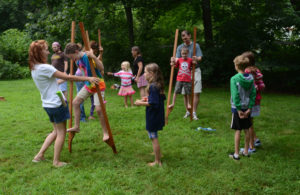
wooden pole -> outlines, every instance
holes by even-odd
[[[168,117],[170,113],[173,110],[169,109],[171,95],[172,91],[172,87],[174,71],[174,66],[171,66],[171,71],[170,75],[169,86],[167,102],[167,107],[166,111],[167,110],[165,118],[165,123],[167,126],[168,122]],[[175,37],[173,51],[173,57],[176,57],[176,53],[178,38],[178,34],[179,30],[177,28],[175,32]]]
[[[89,34],[88,35],[88,30],[84,31],[86,32],[87,42],[90,43]],[[90,46],[89,47],[90,49]]]
[[[194,89],[195,73],[195,65],[193,62],[192,67],[192,79],[191,83],[192,85],[191,89],[190,102],[191,102],[190,105],[191,105],[190,112],[190,120],[193,121],[193,114],[194,98]],[[196,54],[196,37],[197,29],[198,28],[194,27],[194,31],[193,35],[194,33],[193,42],[193,56],[197,55]]]
[[[69,109],[70,117],[69,124],[69,128],[72,128],[72,110],[73,92],[73,81],[70,81],[69,96],[70,97],[69,102]],[[68,143],[68,147],[70,154],[72,151],[72,141],[75,135],[75,132],[69,132]],[[71,28],[71,43],[74,43],[75,41],[75,21],[72,21]],[[74,74],[73,65],[74,63],[72,59],[70,61],[70,74],[72,75]]]
[[[98,30],[98,43],[100,49],[101,47],[101,32],[99,28]],[[102,60],[102,55],[99,49],[100,59],[102,62],[103,58]],[[103,76],[104,76],[104,75],[103,74]]]
[[[112,149],[114,153],[118,153],[117,152],[114,142],[109,123],[108,118],[106,112],[105,106],[103,102],[103,98],[102,98],[100,90],[98,84],[96,84],[96,88],[100,104],[101,108],[101,111],[105,121],[105,124],[107,128],[109,136],[109,138],[106,142]],[[79,25],[85,48],[86,52],[90,50],[90,46],[87,38],[86,33],[84,29],[84,24],[81,22],[79,22]],[[89,61],[91,70],[93,77],[97,77],[92,59],[89,58]]]

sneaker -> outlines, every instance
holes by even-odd
[[[239,156],[236,157],[234,154],[235,153],[231,153],[230,152],[229,157],[235,160],[240,160]]]
[[[259,139],[256,139],[254,143],[255,147],[257,147],[261,146],[261,143]]]
[[[196,114],[196,112],[193,112],[193,120],[199,120]]]
[[[249,148],[248,151],[249,156],[250,155],[256,152],[256,150],[254,147],[253,149]],[[244,148],[241,148],[240,150],[240,154],[243,154],[244,152]]]
[[[190,112],[187,111],[183,118],[186,118],[190,116]]]
[[[242,156],[247,157],[249,158],[250,156],[249,152],[248,154],[244,154],[244,152],[242,152]]]

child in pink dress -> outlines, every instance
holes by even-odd
[[[131,108],[133,105],[133,101],[132,96],[135,92],[132,87],[132,80],[134,76],[133,75],[130,67],[130,63],[127,61],[125,61],[121,63],[121,68],[122,70],[116,73],[107,72],[108,75],[112,75],[116,77],[120,77],[121,79],[121,87],[118,94],[120,96],[124,96],[124,103],[126,108],[128,107],[127,102],[127,97],[129,96],[131,104]]]
[[[255,60],[254,55],[251,51],[247,51],[242,54],[244,56],[248,58],[250,66],[249,66],[245,69],[245,73],[252,74],[252,75],[254,79],[254,84],[256,91],[256,95],[255,104],[251,111],[251,115],[250,115],[252,123],[252,125],[249,129],[250,139],[250,144],[249,151],[248,151],[250,154],[256,151],[255,147],[260,146],[261,144],[259,139],[258,139],[254,130],[254,117],[256,117],[260,115],[260,102],[262,98],[261,93],[264,89],[265,85],[263,81],[263,75],[259,69],[255,66]]]

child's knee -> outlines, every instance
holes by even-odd
[[[102,114],[101,107],[100,106],[96,106],[95,108],[97,113],[98,113],[99,116],[103,115]]]

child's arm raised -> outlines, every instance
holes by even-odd
[[[53,77],[65,80],[74,81],[88,81],[92,83],[97,84],[99,83],[100,79],[96,77],[90,77],[80,76],[66,75],[65,73],[58,71],[56,71],[53,75]]]

